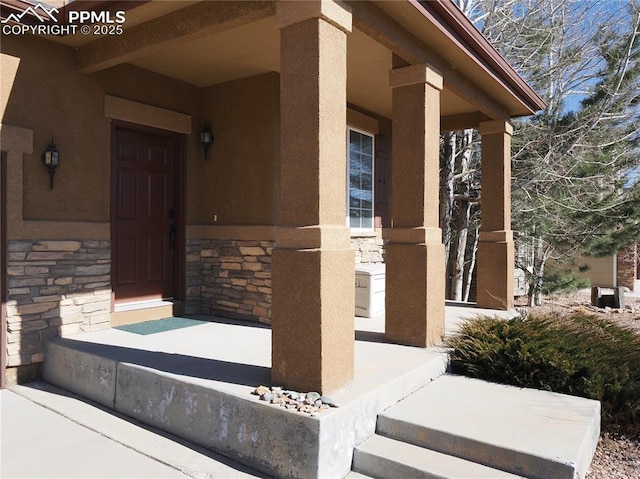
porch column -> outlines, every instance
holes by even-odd
[[[511,201],[511,154],[510,150],[513,128],[507,121],[495,120],[480,123],[482,166],[482,180],[481,225],[478,248],[477,279],[477,303],[479,307],[504,310],[513,308],[514,290],[514,246],[510,215]]]
[[[278,2],[277,19],[281,34],[280,94],[281,116],[281,146],[276,236],[276,243],[272,258],[272,383],[301,391],[332,392],[353,378],[354,361],[355,259],[349,243],[349,231],[346,225],[346,33],[351,30],[351,13],[334,1],[318,0],[305,2]]]
[[[444,249],[439,221],[439,144],[440,122],[440,93],[443,83],[442,76],[428,65],[413,65],[392,70],[390,74],[390,84],[393,89],[392,172],[392,227],[389,232],[389,243],[386,249],[386,335],[392,341],[404,344],[425,347],[439,343],[444,335],[445,267]]]

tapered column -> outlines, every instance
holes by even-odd
[[[272,383],[298,390],[326,393],[337,389],[353,378],[354,362],[355,258],[349,242],[349,232],[346,226],[346,33],[351,29],[351,13],[339,4],[331,1],[288,2],[278,3],[277,18],[281,34],[281,146],[276,237],[276,246],[273,252],[272,292]]]
[[[424,347],[439,343],[444,333],[445,273],[444,249],[439,226],[439,150],[440,116],[440,92],[442,88],[442,77],[428,65],[415,65],[391,70],[390,83],[393,90],[392,199],[392,227],[389,232],[389,243],[386,249],[386,334],[389,339],[399,343]]]
[[[511,138],[513,131],[512,126],[507,121],[498,120],[480,123],[482,166],[482,180],[481,225],[478,248],[477,277],[477,306],[494,309],[509,309],[513,307],[514,291],[514,247],[510,213],[511,203]]]

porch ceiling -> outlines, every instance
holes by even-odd
[[[280,72],[279,32],[274,15],[262,19],[217,32],[196,34],[163,43],[161,48],[152,48],[144,53],[132,54],[127,63],[200,87],[203,87],[273,71]],[[389,49],[355,27],[348,37],[348,58],[347,99],[349,103],[390,118],[392,113],[391,89],[388,83],[388,73],[392,66],[392,54]],[[139,2],[126,10],[125,32],[132,32],[144,24],[166,16],[185,14],[199,1],[170,2],[155,2]],[[443,117],[478,111],[478,107],[470,104],[445,86],[441,96],[441,109]],[[99,38],[83,35],[51,37],[49,39],[79,48],[90,46],[91,42],[97,43],[112,40],[106,37]],[[68,4],[82,9],[87,2],[79,1]]]
[[[200,87],[206,87],[211,85],[273,71],[279,72],[280,67],[279,34],[274,16],[191,41],[175,43],[167,46],[160,51],[134,59],[130,64]],[[388,73],[392,66],[392,54],[388,49],[355,28],[348,38],[347,62],[348,66],[347,93],[348,102],[384,116],[390,118],[392,110],[391,89],[388,83]],[[442,93],[441,109],[443,117],[478,110],[446,88]]]
[[[276,26],[275,16],[191,41],[174,43],[166,46],[161,50],[132,60],[131,64],[199,87],[203,87],[273,71],[280,72],[280,34]],[[347,100],[353,104],[387,117],[391,118],[391,89],[389,85],[389,71],[391,67],[391,52],[377,42],[356,29],[348,36],[347,51]],[[445,89],[442,94],[442,115],[451,115],[475,111],[472,106],[453,93]]]
[[[71,36],[50,38],[79,49],[79,65],[81,72],[90,73],[125,62],[199,87],[203,87],[272,71],[279,71],[279,33],[274,15],[276,6],[270,2],[228,2],[169,1],[137,2],[92,2],[77,0],[68,4],[66,8],[88,9],[97,8],[91,3],[98,3],[101,8],[119,9],[126,8],[125,34],[120,37]],[[493,61],[491,55],[480,58],[467,44],[482,44],[483,40],[472,36],[479,35],[462,15],[442,0],[429,5],[429,12],[415,0],[389,2],[354,2],[350,4],[355,16],[364,15],[366,20],[348,35],[348,58],[347,99],[350,103],[387,117],[391,117],[391,89],[388,85],[388,73],[392,66],[392,50],[405,52],[401,56],[408,61],[429,62],[446,77],[441,97],[441,115],[467,125],[469,118],[492,117],[500,118],[529,114],[533,109],[523,103],[502,78],[512,81],[513,71],[498,64],[496,69],[488,65],[486,58]],[[446,33],[451,24],[462,33]],[[398,34],[402,37],[399,44],[388,37]],[[384,35],[378,35],[377,27],[387,29]],[[422,52],[415,56],[416,48]]]

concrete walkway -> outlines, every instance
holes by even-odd
[[[67,392],[45,383],[37,381],[0,392],[0,475],[3,479],[18,478],[64,478],[68,479],[93,478],[133,479],[138,478],[186,478],[209,479],[262,478],[266,476],[209,451],[135,423],[116,414],[76,398]]]

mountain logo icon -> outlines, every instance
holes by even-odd
[[[58,20],[54,14],[58,14],[59,10],[55,7],[51,6],[46,6],[41,3],[37,3],[36,5],[28,7],[19,14],[13,13],[11,14],[5,19],[0,22],[3,24],[11,22],[17,23],[21,23],[24,16],[29,15],[38,19],[41,23],[45,23],[49,21],[58,22]]]

